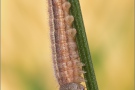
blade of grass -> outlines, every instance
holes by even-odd
[[[72,16],[73,14],[74,18],[73,27],[76,28],[77,32],[76,39],[78,47],[80,58],[81,60],[85,65],[83,68],[84,71],[86,71],[86,74],[85,72],[84,77],[86,81],[87,90],[98,90],[98,87],[95,75],[93,66],[91,57],[89,48],[86,35],[83,21],[82,17],[82,13],[81,12],[79,0],[67,0],[71,3],[71,7],[70,12]]]

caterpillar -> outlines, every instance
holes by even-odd
[[[74,18],[73,16],[69,14],[69,10],[71,6],[71,4],[66,0],[48,0],[48,7],[49,17],[50,33],[51,45],[52,49],[52,53],[54,68],[56,78],[60,86],[59,90],[85,90],[85,87],[80,83],[85,81],[83,77],[82,76],[83,73],[86,73],[82,70],[82,66],[84,66],[85,65],[81,63],[78,52],[77,45],[75,40],[75,36],[77,32],[75,28],[72,27],[72,24],[74,20]]]

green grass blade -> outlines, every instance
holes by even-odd
[[[74,17],[74,19],[75,19],[73,23],[73,27],[76,28],[77,32],[76,39],[78,47],[80,58],[81,60],[85,65],[83,68],[84,71],[86,71],[86,74],[84,74],[84,77],[86,81],[86,84],[87,90],[98,90],[98,87],[95,75],[93,66],[91,57],[89,48],[86,35],[83,21],[82,16],[81,10],[80,7],[79,0],[67,0],[71,3],[71,7],[70,12]]]

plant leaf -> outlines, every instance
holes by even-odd
[[[71,4],[70,12],[74,17],[73,27],[76,28],[77,32],[76,39],[77,44],[80,57],[82,63],[86,64],[85,65],[83,68],[84,72],[85,70],[86,72],[84,75],[84,77],[86,81],[87,90],[98,90],[98,87],[95,75],[93,66],[91,57],[89,48],[86,35],[85,31],[84,22],[83,24],[82,14],[81,12],[79,0],[68,0]]]

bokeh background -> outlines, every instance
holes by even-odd
[[[1,0],[1,18],[2,22],[1,29],[1,90],[58,90],[58,85],[54,76],[52,63],[51,56],[51,52],[49,36],[48,14],[47,9],[47,0]],[[85,26],[89,44],[96,76],[97,82],[98,82],[99,90],[134,90],[134,29],[134,0],[80,0],[81,7]]]

